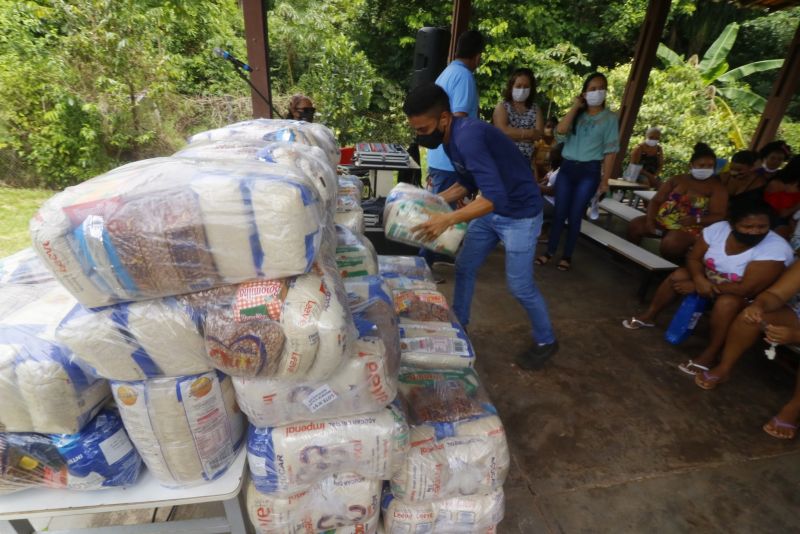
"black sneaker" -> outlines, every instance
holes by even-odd
[[[526,370],[538,370],[542,368],[546,362],[552,358],[557,352],[559,348],[558,340],[553,342],[554,343],[543,345],[536,345],[522,354],[517,359],[517,364],[522,368]]]

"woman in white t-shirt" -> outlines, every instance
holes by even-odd
[[[708,345],[698,358],[689,360],[679,366],[680,370],[691,375],[708,370],[714,363],[723,345],[730,325],[739,312],[746,306],[747,302],[772,284],[793,261],[792,249],[784,239],[770,230],[770,207],[762,202],[737,207],[731,213],[728,221],[722,221],[706,227],[698,237],[686,260],[686,267],[677,269],[659,286],[650,305],[645,313],[623,321],[623,326],[631,330],[654,326],[653,322],[660,311],[681,296],[696,292],[715,301],[711,313],[711,338]]]

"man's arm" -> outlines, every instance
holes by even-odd
[[[445,200],[449,204],[456,202],[464,198],[469,194],[469,190],[465,187],[459,183],[456,183],[444,191],[439,193],[439,196]]]

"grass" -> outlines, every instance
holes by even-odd
[[[30,219],[45,200],[52,196],[54,192],[50,190],[14,188],[0,186],[0,258],[4,257],[30,246],[30,237],[28,231],[28,223]]]

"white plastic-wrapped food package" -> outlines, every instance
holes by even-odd
[[[388,239],[414,246],[421,246],[440,253],[455,256],[466,232],[467,227],[466,223],[458,223],[450,227],[434,240],[430,241],[423,241],[414,234],[413,228],[428,221],[432,214],[448,214],[453,211],[448,204],[439,196],[420,188],[404,183],[400,183],[392,189],[387,198],[384,210],[384,233]]]
[[[331,166],[335,167],[338,163],[340,158],[339,148],[334,135],[328,128],[323,125],[292,120],[260,119],[254,119],[233,124],[220,128],[196,134],[189,139],[189,143],[192,144],[203,141],[211,141],[225,139],[247,140],[257,142],[265,141],[272,142],[290,142],[319,147],[325,153]]]
[[[402,463],[408,451],[408,427],[402,414],[394,406],[373,413],[307,422],[293,423],[276,427],[259,428],[251,426],[248,435],[248,460],[253,483],[258,491],[265,494],[286,496],[303,491],[327,477],[340,472],[352,472],[369,479],[389,479]]]
[[[325,218],[319,195],[308,179],[270,173],[263,162],[238,160],[196,160],[180,158],[156,158],[126,165],[58,193],[44,204],[31,221],[30,227],[34,248],[55,277],[86,307],[97,307],[119,302],[148,299],[197,291],[256,278],[280,278],[308,272],[320,246],[322,225]]]
[[[435,282],[430,268],[423,257],[419,256],[410,256],[378,255],[379,272],[391,285],[391,279],[401,277],[431,282]]]
[[[90,365],[98,375],[109,379],[131,381],[163,376],[178,376],[202,373],[213,369],[207,357],[198,312],[179,298],[167,297],[145,301],[119,304],[90,311],[78,303],[60,323],[56,332],[57,339],[72,350],[75,355]]]
[[[502,487],[507,475],[510,459],[503,425],[478,380],[473,369],[423,370],[402,368],[400,374],[400,398],[406,410],[410,427],[411,448],[403,466],[392,478],[392,492],[397,498],[414,503],[457,496],[487,494]]]
[[[248,484],[246,498],[248,514],[258,534],[314,534],[348,532],[348,527],[352,533],[375,531],[380,511],[380,501],[383,482],[379,480],[367,479],[354,473],[338,473],[324,479],[305,490],[287,497],[271,496],[260,493],[252,482]]]
[[[412,367],[430,369],[440,369],[473,367],[475,359],[475,353],[471,343],[463,329],[455,319],[452,323],[430,322],[419,322],[405,321],[400,327],[400,341],[402,360],[403,364]]]
[[[362,192],[363,185],[360,178],[352,175],[338,176],[337,207],[337,211],[349,211],[361,208]]]
[[[505,510],[504,495],[501,487],[489,493],[469,496],[460,496],[415,503],[410,503],[397,499],[390,493],[385,494],[382,501],[383,525],[387,534],[400,533],[464,534],[495,534],[497,525],[503,520]]]
[[[131,485],[135,483],[141,470],[141,458],[134,448],[126,433],[119,415],[115,409],[103,408],[80,432],[72,434],[0,433],[0,489],[14,491],[35,487],[81,490],[92,490]]]
[[[243,441],[245,420],[236,404],[234,391],[229,377],[214,372],[174,378],[160,378],[136,382],[112,382],[113,394],[129,436],[153,476],[163,485],[170,487],[181,487],[194,485],[220,477],[233,462]]]
[[[59,322],[75,305],[75,299],[55,281],[36,284],[0,284],[0,407],[0,431],[15,432],[33,432],[53,434],[74,434],[90,421],[110,396],[108,382],[95,377],[86,365],[74,359],[70,350],[56,340],[55,331]]]
[[[363,234],[365,230],[364,214],[362,208],[359,208],[348,211],[337,211],[334,215],[334,221],[336,225],[340,225],[346,227],[352,232]]]
[[[378,274],[377,254],[373,245],[363,234],[356,234],[344,226],[336,225],[337,245],[335,252],[336,264],[340,275],[344,278],[374,275]]]
[[[298,382],[266,378],[233,378],[238,404],[253,425],[260,427],[281,425],[299,421],[309,421],[378,411],[394,400],[397,390],[396,374],[398,354],[388,354],[381,338],[360,338],[354,345],[354,353],[327,378]]]
[[[336,271],[322,262],[314,265],[310,273],[289,279],[259,280],[212,290],[200,296],[190,297],[196,306],[206,309],[204,331],[208,356],[214,366],[229,375],[251,377],[280,377],[286,380],[314,380],[328,377],[344,360],[349,354],[351,344],[357,337],[344,288]]]
[[[174,154],[173,157],[196,159],[239,160],[258,160],[270,164],[268,169],[270,173],[295,177],[299,179],[310,178],[325,206],[332,208],[336,198],[337,188],[335,169],[329,164],[326,154],[319,147],[294,143],[281,143],[233,138],[199,141],[191,144]]]

